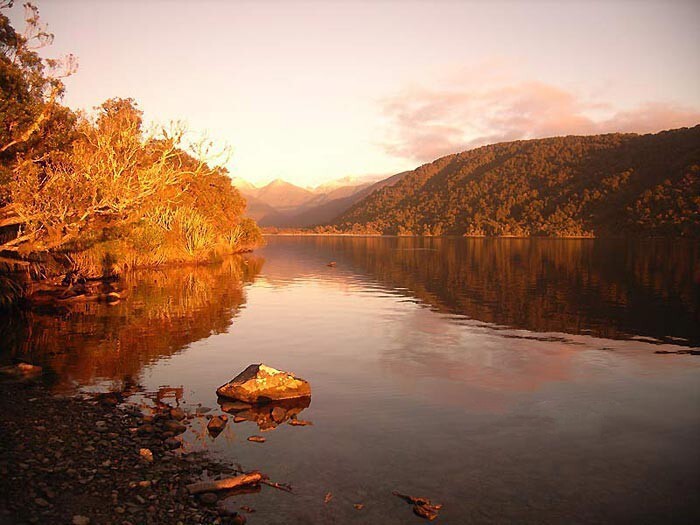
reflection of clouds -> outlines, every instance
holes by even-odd
[[[439,404],[464,406],[476,411],[501,412],[518,398],[512,394],[536,391],[545,384],[569,379],[572,373],[572,358],[578,350],[575,346],[563,343],[543,345],[541,341],[522,340],[508,341],[492,335],[485,337],[484,330],[473,330],[467,326],[454,324],[447,318],[424,308],[416,308],[411,313],[396,319],[391,328],[394,345],[382,352],[382,363],[403,390],[422,395]]]
[[[656,341],[645,343],[604,339],[587,336],[499,329],[479,323],[466,322],[455,324],[453,319],[422,307],[401,316],[394,316],[391,328],[392,344],[382,351],[381,362],[384,370],[390,373],[392,381],[406,394],[443,406],[459,406],[475,412],[505,412],[518,402],[522,394],[534,393],[561,383],[579,382],[594,383],[611,374],[663,377],[670,373],[686,370],[689,364],[700,366],[700,362],[673,360],[660,360],[654,352],[660,348],[671,351],[678,347],[671,345],[661,345]]]
[[[497,75],[487,67],[477,71],[464,71],[433,82],[433,87],[412,86],[382,100],[382,110],[390,122],[389,134],[383,143],[384,150],[393,155],[428,162],[445,155],[496,142],[574,134],[582,135],[615,132],[646,133],[699,124],[700,116],[698,109],[679,106],[667,101],[650,101],[631,108],[623,109],[604,102],[591,102],[574,92],[544,82],[521,80]]]

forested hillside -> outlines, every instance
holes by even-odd
[[[376,191],[355,204],[321,231],[332,231],[410,235],[455,235],[520,236],[539,235],[559,237],[631,234],[700,237],[700,125],[651,135],[619,134],[561,137],[495,144],[441,158],[409,173],[395,184]]]

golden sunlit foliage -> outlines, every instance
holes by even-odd
[[[17,236],[0,246],[3,250],[24,253],[58,250],[79,252],[90,249],[111,251],[115,261],[126,265],[155,264],[164,262],[209,259],[213,251],[232,252],[250,248],[259,243],[260,237],[254,224],[242,218],[245,202],[222,168],[211,168],[204,160],[195,158],[183,149],[183,131],[176,127],[156,135],[146,135],[142,130],[141,114],[131,100],[115,99],[103,103],[94,119],[82,117],[77,122],[77,136],[69,150],[49,153],[41,163],[26,159],[18,163],[9,186],[13,212],[22,220]]]
[[[414,235],[523,236],[581,237],[628,234],[700,237],[700,126],[651,135],[615,134],[582,137],[574,136],[496,144],[445,157],[420,167],[402,178],[395,184],[378,190],[356,204],[327,227],[319,228],[320,232]]]
[[[75,115],[55,101],[64,89],[59,79],[46,75],[46,65],[29,46],[29,39],[16,33],[5,16],[1,15],[0,56],[3,102],[0,106],[4,127],[0,132],[2,176],[0,180],[0,255],[25,258],[48,253],[67,253],[85,270],[93,273],[116,266],[133,266],[177,262],[210,260],[221,254],[248,250],[261,243],[262,237],[254,222],[244,218],[245,200],[232,185],[225,169],[217,166],[212,143],[207,141],[191,142],[181,124],[150,132],[144,130],[141,112],[132,99],[111,99],[102,104],[93,115]],[[27,23],[37,34],[50,36],[39,23],[36,8],[30,8]]]

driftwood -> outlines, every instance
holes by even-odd
[[[264,484],[273,488],[284,491],[289,493],[294,494],[292,486],[287,483],[281,483],[270,481],[268,476],[264,474],[261,474],[262,478],[261,477],[260,483]],[[238,465],[239,468],[232,470],[237,473],[245,474],[245,472],[240,469],[240,465]]]
[[[226,478],[221,480],[205,481],[195,483],[187,485],[187,489],[190,494],[197,494],[207,492],[213,492],[234,489],[243,486],[256,484],[260,483],[263,478],[262,474],[258,472],[250,472],[252,473],[242,474],[234,477]]]
[[[264,478],[261,480],[261,484],[262,483],[273,488],[281,490],[293,494],[293,490],[291,486],[285,483],[279,483],[270,481],[269,479]]]

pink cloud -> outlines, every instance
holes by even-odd
[[[647,133],[700,124],[700,111],[663,102],[652,102],[621,110],[604,101],[589,102],[572,92],[543,82],[520,82],[507,85],[475,86],[473,81],[467,81],[460,87],[459,82],[444,89],[428,89],[412,87],[381,101],[381,109],[389,124],[388,134],[380,144],[391,155],[426,162],[451,153],[495,142],[562,135],[619,132]]]

